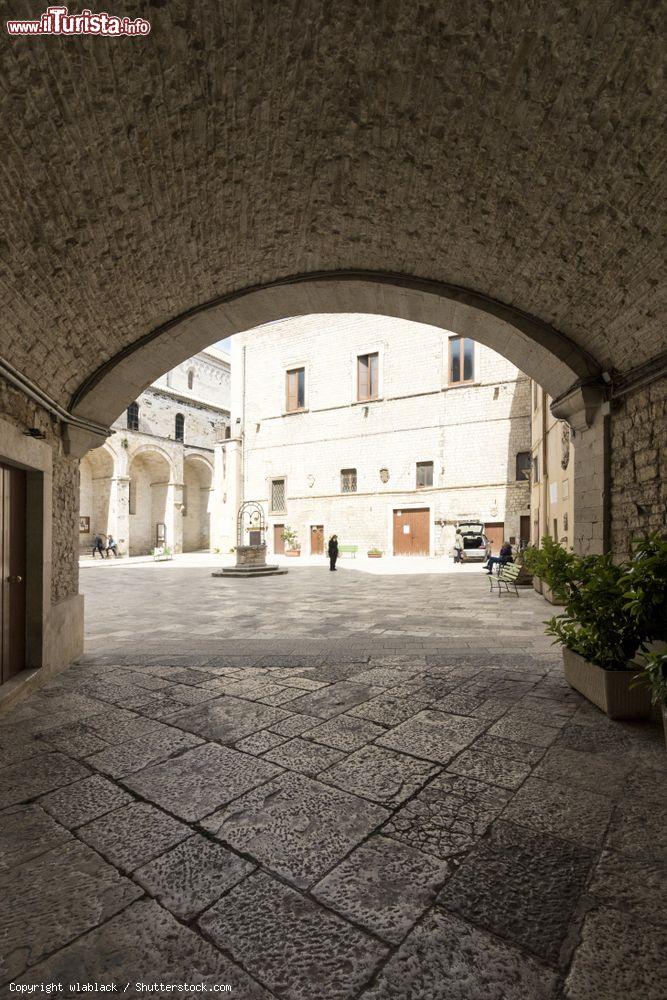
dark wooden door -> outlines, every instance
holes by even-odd
[[[310,531],[310,539],[311,555],[324,555],[324,527],[321,525],[312,525]]]
[[[0,465],[0,567],[2,571],[0,586],[0,682],[4,683],[21,671],[25,665],[26,619],[26,472],[9,466]]]
[[[530,530],[531,526],[530,521],[530,515],[520,515],[520,542],[523,544],[530,544]]]
[[[428,509],[401,510],[394,510],[393,525],[393,555],[430,555],[430,513]]]
[[[485,525],[485,533],[491,544],[491,549],[494,556],[498,556],[504,540],[504,522],[497,522],[495,523],[489,523]]]
[[[285,553],[285,543],[282,534],[284,528],[284,524],[275,524],[273,528],[274,554],[281,555]]]

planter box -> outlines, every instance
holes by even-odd
[[[554,592],[546,584],[541,581],[542,587],[541,591],[543,596],[547,601],[553,605],[558,606],[565,606],[566,602],[565,600],[559,599],[554,596]]]
[[[662,716],[664,733],[665,743],[665,747],[667,751],[667,705],[663,705],[662,710]]]
[[[380,558],[382,557],[382,553],[378,553],[368,552],[367,554],[368,558]]]
[[[537,577],[538,576],[533,576],[533,585],[534,589],[537,593],[542,594],[543,592],[543,586],[541,578]]]
[[[289,557],[299,557],[300,555],[300,550],[285,550],[285,555]]]
[[[648,686],[643,683],[637,685],[636,680],[639,670],[634,669],[615,671],[605,670],[580,656],[580,655],[563,647],[564,675],[568,683],[604,712],[612,719],[648,719],[651,715],[651,706]]]

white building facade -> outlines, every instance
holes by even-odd
[[[218,445],[225,530],[218,543],[225,552],[235,544],[235,513],[242,500],[259,500],[266,511],[268,553],[282,553],[284,529],[295,531],[302,554],[322,554],[329,536],[336,532],[340,544],[364,555],[373,548],[387,555],[426,555],[442,557],[451,551],[457,522],[477,520],[485,525],[496,549],[505,537],[517,542],[530,537],[530,486],[527,478],[531,446],[530,381],[505,359],[485,347],[437,328],[386,317],[347,314],[302,316],[277,322],[234,336],[232,343],[232,439]]]
[[[144,555],[161,546],[176,552],[209,549],[212,535],[221,531],[215,520],[222,510],[214,494],[215,445],[229,434],[231,385],[230,362],[228,354],[211,347],[164,375],[143,392],[112,426],[113,432],[103,446],[89,453],[81,462],[79,535],[81,552],[90,551],[95,534],[113,535],[121,554]]]

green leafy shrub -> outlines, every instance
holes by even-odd
[[[523,565],[528,572],[544,581],[551,590],[557,600],[567,600],[567,586],[577,565],[577,558],[574,553],[552,539],[548,536],[544,536],[541,541],[540,547],[528,546],[522,554]]]
[[[551,577],[554,583],[560,582],[566,594],[565,612],[552,618],[545,629],[556,641],[605,669],[625,669],[631,659],[650,642],[667,638],[667,542],[655,533],[638,543],[633,559],[619,564],[614,562],[611,555],[593,555],[581,557],[568,553],[567,562],[552,552],[555,567]]]
[[[281,532],[281,536],[289,550],[298,550],[300,547],[297,532],[292,529],[288,526],[285,526]]]
[[[667,641],[667,541],[656,532],[636,543],[634,558],[626,564],[622,582],[627,609],[648,641]]]
[[[652,704],[661,707],[667,707],[667,652],[652,652],[645,655],[645,666],[640,676],[645,680],[649,687]]]

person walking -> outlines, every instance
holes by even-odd
[[[336,563],[338,556],[338,551],[339,553],[337,535],[333,534],[330,538],[328,544],[328,553],[330,565],[330,571],[336,571]]]
[[[491,575],[495,564],[502,566],[513,561],[512,545],[507,541],[504,541],[498,557],[492,556],[489,557],[486,564],[488,574]]]
[[[115,558],[118,558],[119,556],[117,548],[117,544],[112,535],[110,533],[107,537],[107,541],[106,552],[108,558],[109,552],[113,552]]]
[[[98,532],[95,536],[93,540],[92,557],[95,558],[96,551],[100,553],[101,558],[106,558],[105,551],[105,547],[101,536]]]
[[[462,564],[463,560],[464,543],[462,533],[457,529],[455,537],[454,548],[455,555],[454,556],[454,564]]]

